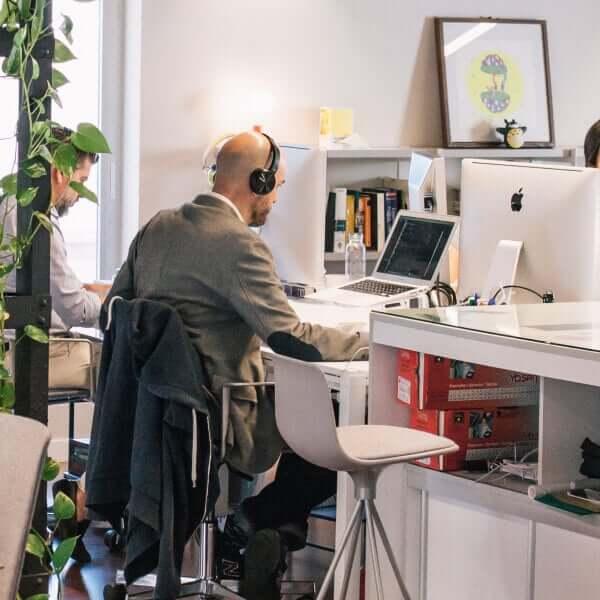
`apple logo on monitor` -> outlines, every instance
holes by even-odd
[[[521,187],[517,192],[512,195],[510,203],[511,209],[514,212],[519,212],[522,208],[522,200],[523,196],[522,189]]]

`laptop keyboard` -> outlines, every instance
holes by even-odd
[[[391,296],[403,293],[414,289],[415,287],[396,284],[370,279],[364,279],[357,282],[341,287],[340,289],[376,295],[383,296]]]

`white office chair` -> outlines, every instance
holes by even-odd
[[[383,595],[379,559],[376,543],[376,531],[378,532],[405,600],[410,599],[374,501],[378,477],[386,466],[453,452],[459,449],[454,442],[446,438],[408,428],[382,425],[365,425],[336,427],[335,419],[329,389],[324,375],[317,365],[277,355],[273,359],[277,384],[275,400],[276,420],[281,434],[292,450],[307,461],[330,470],[347,472],[353,478],[357,503],[343,536],[341,546],[337,548],[316,600],[323,600],[331,583],[336,567],[351,538],[350,549],[339,598],[346,598],[350,572],[359,539],[364,517],[374,574],[378,600],[383,600]]]
[[[1,516],[0,523],[0,533],[2,540],[0,547],[0,600],[13,600],[16,595],[22,567],[27,536],[30,529],[33,511],[37,497],[45,455],[50,439],[49,431],[44,425],[31,419],[5,414],[0,414],[0,493]]]

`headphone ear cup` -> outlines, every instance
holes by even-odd
[[[212,188],[214,186],[216,178],[216,165],[212,165],[214,166],[211,166],[207,173],[207,176],[209,184]]]
[[[253,192],[259,195],[268,195],[275,187],[275,174],[273,171],[265,169],[255,169],[250,176],[250,187]]]

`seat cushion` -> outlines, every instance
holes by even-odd
[[[408,461],[416,457],[431,456],[457,450],[456,444],[450,439],[413,429],[402,427],[379,425],[360,425],[336,428],[339,442],[344,451],[353,459],[372,461],[387,460],[397,458],[400,463],[403,457]]]

